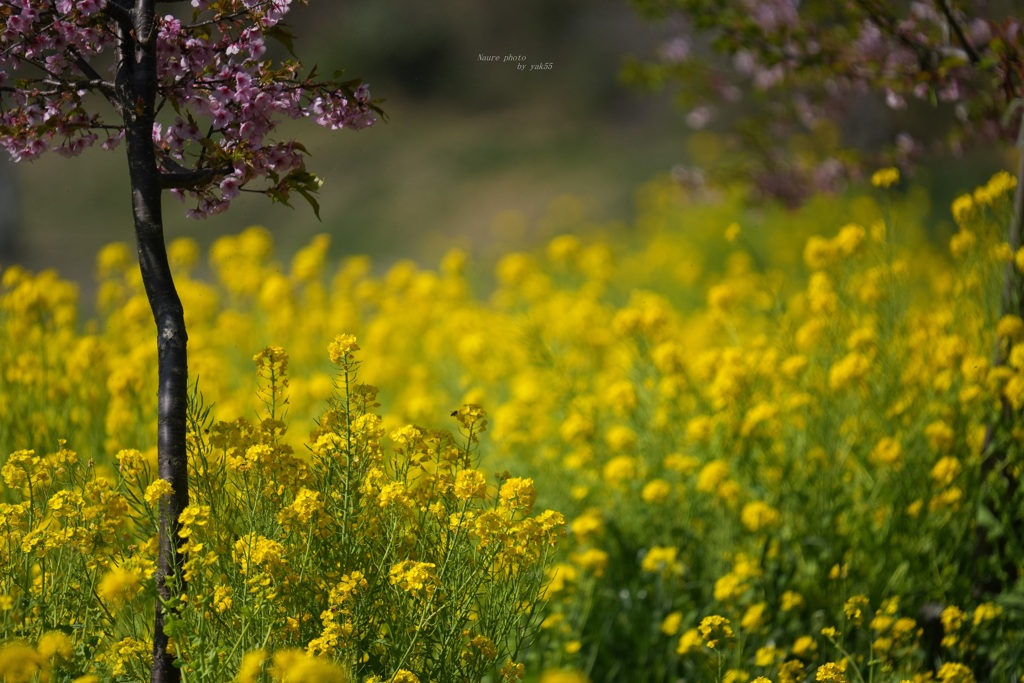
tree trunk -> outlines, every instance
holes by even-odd
[[[181,572],[183,558],[177,547],[180,514],[188,504],[186,436],[187,380],[187,339],[182,306],[174,284],[166,253],[162,221],[160,172],[157,166],[152,138],[157,79],[156,30],[153,0],[136,0],[131,13],[132,25],[119,27],[116,83],[117,101],[125,126],[135,232],[142,278],[157,328],[158,366],[158,452],[159,476],[171,484],[174,492],[160,503],[159,554],[156,581],[159,598],[156,605],[151,683],[178,683],[181,672],[173,666],[174,656],[167,652],[168,637],[165,631],[166,608],[163,603],[179,595],[184,588]]]

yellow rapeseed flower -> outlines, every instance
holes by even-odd
[[[898,183],[900,178],[900,172],[898,168],[894,167],[887,167],[878,170],[873,173],[871,177],[871,184],[877,188],[886,189]]]
[[[967,255],[977,242],[977,237],[973,232],[961,226],[961,229],[950,238],[949,248],[952,256],[957,259],[962,259]]]
[[[853,625],[859,626],[864,622],[866,611],[869,607],[869,600],[867,596],[863,595],[854,595],[848,599],[844,605],[843,610],[846,617]]]
[[[350,683],[351,678],[346,670],[330,661],[310,655],[301,650],[295,649],[286,649],[274,654],[270,671],[273,676],[282,683]],[[419,683],[414,679],[405,679],[409,683]],[[392,680],[399,680],[397,676]]]
[[[70,637],[66,634],[60,631],[49,631],[41,636],[37,646],[37,650],[42,657],[46,659],[51,659],[55,657],[59,657],[65,659],[71,659],[74,653],[74,645]]]
[[[944,487],[949,486],[959,475],[962,471],[963,467],[959,460],[955,457],[951,456],[946,456],[939,459],[933,467],[930,474],[937,485]]]
[[[43,667],[43,659],[35,648],[23,643],[13,642],[0,646],[0,679],[6,683],[28,683],[33,680]]]
[[[1024,320],[1020,316],[1012,315],[1004,315],[998,322],[996,326],[996,336],[1002,339],[1006,339],[1014,342],[1021,341],[1024,336]]]
[[[711,417],[706,415],[699,415],[691,418],[687,423],[686,428],[686,437],[689,442],[706,442],[710,440],[713,434],[714,424]]]
[[[752,501],[743,506],[740,516],[741,520],[744,526],[750,531],[755,533],[767,528],[771,528],[777,525],[780,520],[780,512],[770,505],[762,501]]]
[[[944,635],[942,642],[943,646],[948,647],[952,647],[957,644],[959,632],[967,618],[966,613],[962,610],[955,606],[947,606],[942,612],[940,617],[943,625]]]
[[[976,203],[981,206],[991,206],[1004,196],[1010,193],[1016,188],[1017,180],[1014,176],[1007,171],[1003,170],[998,172],[983,186],[976,188],[973,193],[973,198]]]
[[[690,628],[681,635],[676,648],[676,654],[683,655],[700,650],[703,642],[697,628]]]
[[[660,628],[662,633],[668,636],[674,636],[678,633],[682,620],[682,613],[678,611],[674,611],[667,615],[662,621]]]
[[[657,573],[665,575],[676,573],[682,570],[682,566],[676,560],[678,549],[672,546],[652,546],[644,556],[641,562],[641,567],[642,571],[650,573]]]
[[[602,576],[605,568],[608,563],[609,557],[607,552],[598,548],[589,548],[571,555],[573,561],[581,568],[589,571],[596,576]]]
[[[330,244],[330,236],[326,234],[319,234],[306,246],[300,249],[293,258],[291,269],[292,277],[298,282],[310,282],[320,277],[323,266]]]
[[[632,429],[624,425],[614,425],[608,429],[605,435],[605,440],[610,449],[614,452],[621,453],[635,449],[637,441],[637,433]]]
[[[168,244],[167,249],[168,259],[176,274],[180,271],[188,271],[192,269],[199,260],[200,252],[200,248],[196,240],[186,237],[180,237],[174,239]]]
[[[98,278],[103,279],[122,274],[136,263],[130,246],[124,242],[115,242],[105,246],[98,251],[96,269]]]
[[[120,607],[140,592],[142,588],[139,574],[133,570],[122,567],[113,567],[103,575],[96,587],[97,595],[115,609]]]
[[[572,262],[579,254],[581,250],[581,243],[577,236],[569,234],[564,234],[555,237],[547,244],[547,254],[549,259],[556,263],[567,264]]]
[[[569,525],[569,529],[572,534],[580,539],[580,543],[595,535],[602,533],[604,529],[604,516],[601,508],[589,508],[576,518]]]
[[[126,479],[132,479],[142,474],[143,470],[146,465],[145,459],[141,452],[135,449],[123,449],[116,454],[116,458],[119,464],[120,475]]]
[[[668,498],[671,493],[671,485],[666,481],[662,479],[654,479],[646,483],[641,493],[641,499],[645,502],[655,504],[664,502]]]
[[[721,641],[733,638],[734,634],[728,619],[719,615],[712,615],[703,618],[699,625],[698,629],[705,645],[710,649],[714,649],[720,645]]]
[[[154,507],[158,506],[161,499],[165,496],[169,496],[173,494],[173,487],[167,480],[160,478],[150,483],[147,487],[143,495],[144,499],[149,505]]]
[[[948,452],[953,446],[955,438],[955,432],[945,421],[937,420],[925,426],[924,433],[933,449],[938,452]]]
[[[755,433],[759,436],[774,436],[778,428],[772,428],[766,425],[771,425],[779,413],[779,408],[776,403],[769,401],[761,401],[750,408],[744,416],[740,429],[741,436],[749,436]]]
[[[697,490],[703,492],[714,492],[718,487],[729,475],[729,465],[724,459],[716,459],[709,462],[702,468],[697,477],[696,484]]]
[[[806,243],[803,254],[805,264],[812,270],[821,270],[831,266],[835,259],[835,251],[833,243],[829,240],[817,235],[809,237]]]
[[[803,596],[796,592],[789,590],[783,592],[780,601],[780,609],[784,612],[795,610],[805,603]]]
[[[791,650],[794,655],[801,658],[807,658],[809,655],[817,650],[817,644],[814,639],[814,638],[808,635],[804,635],[799,637],[795,640]]]
[[[758,648],[754,656],[754,662],[756,666],[766,668],[773,667],[785,656],[785,652],[776,646],[772,644]]]
[[[514,662],[510,658],[500,670],[499,673],[505,681],[523,680],[525,676],[525,666],[521,663]]]
[[[483,499],[486,495],[487,491],[487,484],[485,475],[477,469],[465,469],[459,471],[456,477],[453,490],[457,498],[461,500]]]
[[[620,455],[614,457],[605,464],[602,470],[602,477],[605,482],[613,487],[617,487],[637,479],[639,475],[639,461],[636,457],[625,455]]]
[[[846,256],[851,256],[858,252],[867,238],[867,232],[864,227],[856,224],[847,224],[841,228],[833,241],[836,251]]]
[[[699,459],[693,456],[685,455],[677,453],[673,453],[664,457],[663,462],[665,469],[677,472],[681,474],[688,474],[694,471],[699,467],[700,463]]]
[[[831,367],[829,371],[829,387],[834,390],[840,390],[865,377],[871,369],[871,362],[863,353],[854,352],[846,355]]]
[[[899,462],[902,456],[902,446],[899,440],[895,438],[886,436],[880,439],[872,450],[869,457],[872,463],[880,465],[894,465]]]
[[[432,595],[438,587],[440,582],[435,572],[436,564],[409,560],[403,560],[393,565],[390,570],[389,577],[391,585],[397,585],[403,590],[414,596]]]
[[[829,662],[818,667],[816,674],[815,680],[824,683],[847,683],[848,680],[845,673],[845,663]]]
[[[720,311],[724,311],[729,309],[735,305],[739,300],[739,295],[735,288],[729,283],[725,282],[713,286],[709,288],[707,296],[707,301],[709,308]]]
[[[953,202],[951,208],[954,218],[958,224],[963,225],[969,219],[975,208],[974,200],[971,195],[965,194],[957,197]]]
[[[331,362],[337,365],[344,365],[354,358],[354,352],[360,350],[355,336],[350,334],[340,334],[329,345],[328,349]]]
[[[809,359],[804,354],[795,354],[786,358],[782,363],[779,368],[782,374],[789,379],[795,379],[809,366]]]
[[[937,679],[943,683],[974,683],[976,679],[970,668],[964,664],[956,662],[944,662],[937,673]]]
[[[544,595],[545,599],[564,590],[575,583],[578,577],[579,573],[576,567],[571,564],[561,562],[555,564],[547,569],[547,575],[548,581],[544,589]]]
[[[786,661],[779,667],[778,678],[778,683],[798,683],[805,680],[805,670],[803,662],[798,659],[791,659]]]
[[[768,606],[766,602],[760,602],[750,605],[744,613],[740,623],[741,628],[745,631],[749,632],[753,632],[760,628],[764,623],[764,619]]]
[[[722,677],[722,683],[745,683],[749,680],[750,675],[747,671],[739,669],[728,669]]]
[[[993,620],[999,617],[1002,613],[1002,608],[997,604],[993,602],[987,602],[981,604],[976,607],[973,615],[972,622],[974,626],[978,626],[987,621]]]
[[[532,510],[537,497],[533,479],[527,478],[513,477],[503,483],[499,491],[499,502],[503,508],[514,513],[528,515]]]

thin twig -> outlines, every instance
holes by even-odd
[[[946,18],[964,49],[971,63],[975,64],[980,61],[980,57],[964,33],[962,27],[955,17],[951,9],[947,0],[939,0],[939,4]]]

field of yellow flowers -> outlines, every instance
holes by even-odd
[[[565,222],[542,250],[506,254],[491,269],[454,250],[434,269],[403,261],[382,272],[361,256],[328,262],[329,238],[319,236],[287,263],[277,261],[270,232],[256,227],[215,242],[206,259],[190,239],[169,244],[189,331],[191,500],[182,534],[188,589],[169,628],[187,681],[722,681],[730,683],[1023,680],[1024,604],[1020,430],[1012,425],[1024,402],[1024,319],[1000,312],[1004,268],[1024,268],[1024,257],[1005,242],[1016,180],[1003,172],[952,204],[950,233],[925,224],[929,198],[888,170],[855,197],[815,199],[799,211],[745,206],[738,196],[694,197],[666,180],[641,188],[635,222],[627,227]],[[53,272],[0,271],[0,452],[4,485],[0,514],[0,674],[4,681],[134,681],[147,677],[156,531],[153,504],[164,492],[155,472],[156,361],[152,319],[130,246],[113,243],[97,256],[97,318],[80,321],[76,289]]]

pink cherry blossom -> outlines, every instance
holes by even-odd
[[[294,178],[305,178],[305,153],[291,141],[274,139],[274,131],[284,119],[308,118],[329,129],[359,129],[374,124],[379,113],[365,84],[304,76],[298,63],[278,63],[267,57],[266,29],[277,29],[293,5],[292,0],[191,0],[191,11],[157,18],[158,100],[163,102],[152,136],[159,167],[169,173],[191,172],[192,181],[174,189],[174,195],[192,200],[189,215],[200,217],[225,210],[242,189],[259,189],[278,199],[286,199]],[[114,149],[125,134],[122,121],[83,112],[107,110],[96,105],[114,89],[107,64],[116,39],[116,13],[107,11],[107,0],[3,0],[0,16],[0,145],[14,160],[31,160],[50,150],[72,156],[101,141],[102,149]]]

